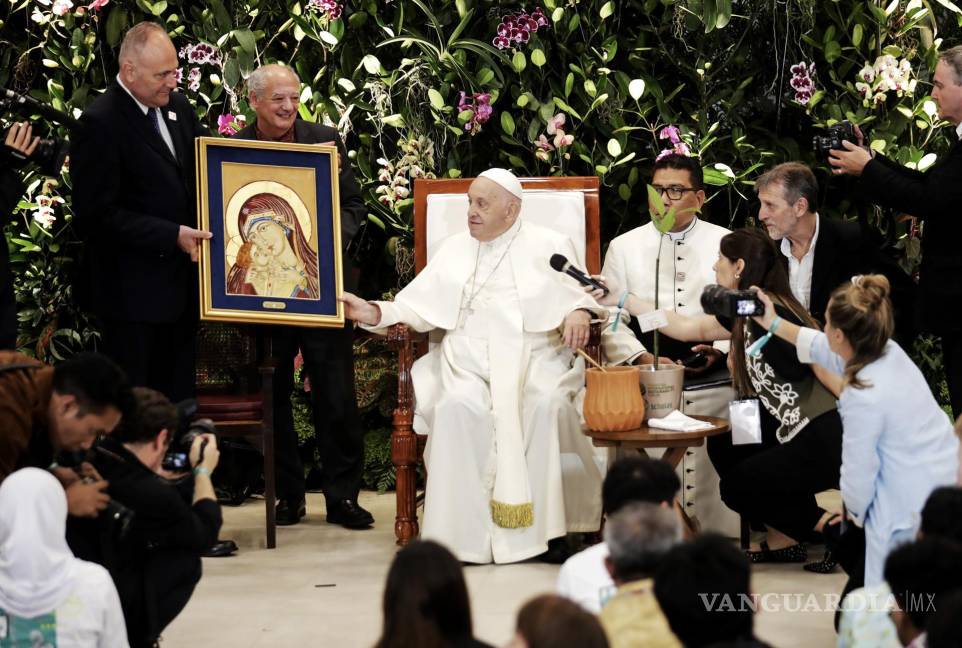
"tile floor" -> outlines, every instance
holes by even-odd
[[[241,549],[238,555],[224,559],[204,559],[204,576],[188,606],[164,633],[164,648],[194,646],[244,648],[272,648],[280,646],[370,647],[379,636],[382,588],[395,548],[393,533],[394,495],[363,492],[359,501],[374,514],[377,522],[373,529],[352,532],[323,522],[323,497],[317,493],[308,495],[308,517],[300,525],[278,529],[278,549],[264,549],[263,504],[255,500],[239,508],[224,508],[225,522],[222,537],[236,539]],[[827,575],[808,574],[797,565],[757,567],[752,584],[758,594],[777,594],[762,600],[768,609],[757,614],[756,626],[759,636],[778,648],[819,648],[835,645],[831,612],[810,610],[816,601],[807,597],[810,592],[820,597],[839,592],[845,582],[842,573]],[[522,603],[534,595],[553,589],[558,567],[537,563],[494,566],[474,566],[465,568],[477,636],[498,646],[506,644],[512,633],[515,614]],[[788,610],[772,610],[778,603]]]

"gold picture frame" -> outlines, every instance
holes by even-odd
[[[279,143],[250,140],[203,137],[195,139],[197,179],[198,228],[212,232],[212,238],[202,242],[199,264],[200,320],[243,323],[342,328],[345,322],[343,304],[336,299],[344,292],[340,224],[338,151],[335,145]]]

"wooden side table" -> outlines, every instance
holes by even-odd
[[[728,420],[716,417],[695,415],[690,418],[711,423],[711,428],[693,432],[675,432],[643,425],[639,428],[620,432],[586,430],[586,434],[591,438],[595,446],[634,449],[648,457],[648,449],[664,448],[664,452],[660,458],[675,470],[689,448],[704,445],[706,438],[727,432],[730,428]],[[681,506],[677,506],[688,534],[698,533],[698,524],[688,516]]]

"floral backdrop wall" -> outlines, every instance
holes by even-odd
[[[819,168],[823,216],[861,219],[879,229],[910,271],[918,265],[918,230],[910,215],[881,212],[855,199],[847,180],[832,178],[812,152],[812,137],[843,118],[862,125],[873,148],[923,171],[947,149],[949,128],[939,120],[929,84],[939,50],[962,41],[959,7],[949,0],[545,0],[526,2],[467,0],[0,0],[0,84],[77,115],[116,74],[116,51],[126,27],[146,18],[165,24],[180,54],[180,86],[210,130],[228,135],[252,120],[243,80],[260,63],[279,61],[291,64],[302,78],[301,117],[338,126],[369,207],[368,224],[351,249],[363,269],[363,294],[373,296],[394,290],[411,278],[413,180],[419,177],[469,177],[492,165],[508,166],[521,175],[598,175],[602,180],[603,240],[648,220],[645,185],[654,159],[667,148],[699,156],[710,188],[706,216],[718,224],[740,226],[754,219],[752,181],[763,167],[794,158]],[[71,224],[69,175],[54,179],[33,176],[6,235],[15,267],[23,349],[52,360],[97,344],[96,325],[78,308],[71,277],[79,248]],[[938,374],[932,340],[922,339],[916,353],[935,382]]]

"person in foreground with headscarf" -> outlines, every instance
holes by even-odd
[[[549,261],[554,253],[577,259],[573,243],[567,237],[519,218],[523,197],[521,182],[506,169],[489,169],[473,181],[469,189],[468,230],[448,237],[417,277],[390,302],[367,302],[347,292],[342,297],[348,317],[377,332],[402,321],[420,332],[433,331],[441,335],[428,354],[415,363],[412,374],[417,403],[415,431],[429,435],[424,457],[428,472],[422,537],[446,544],[462,562],[507,564],[546,553],[549,542],[571,532],[597,531],[601,514],[601,476],[590,441],[582,432],[576,398],[584,383],[584,364],[573,352],[587,343],[592,315],[603,311],[572,279],[551,269]]]
[[[24,468],[10,475],[0,486],[0,625],[2,645],[68,648],[127,648],[128,641],[119,597],[109,573],[101,566],[75,558],[68,547],[65,537],[67,501],[63,487],[50,472],[35,468]]]

